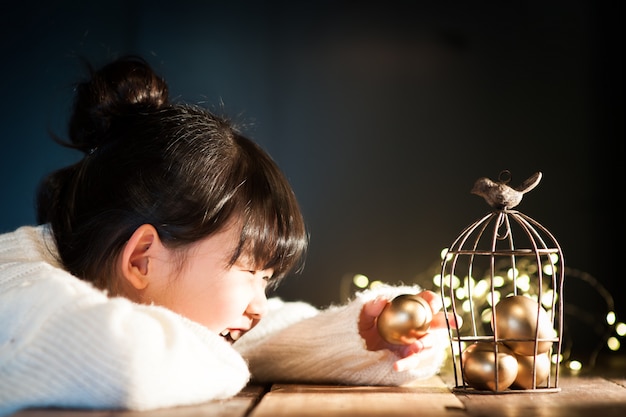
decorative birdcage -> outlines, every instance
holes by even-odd
[[[469,393],[491,393],[558,392],[559,369],[563,323],[563,300],[564,258],[558,242],[548,230],[536,221],[513,208],[517,206],[525,193],[534,188],[541,180],[541,173],[537,173],[516,188],[509,187],[510,173],[503,170],[497,182],[482,178],[476,181],[472,193],[484,197],[493,210],[466,228],[444,253],[441,268],[441,295],[446,313],[454,313],[448,322],[455,381],[454,391]],[[460,316],[462,324],[459,328],[451,321]]]

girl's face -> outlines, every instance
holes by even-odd
[[[160,279],[152,281],[143,294],[143,301],[163,306],[203,325],[213,331],[222,335],[230,342],[237,340],[241,335],[256,325],[266,311],[267,307],[266,287],[273,274],[273,270],[255,270],[245,257],[241,257],[234,266],[229,266],[229,261],[239,240],[239,227],[229,227],[195,244],[188,250],[183,269],[177,270],[172,266],[180,264],[175,261],[176,254],[166,249],[162,250],[163,256],[150,259],[157,264],[152,266],[158,268]]]

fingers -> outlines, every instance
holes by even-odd
[[[430,326],[431,329],[445,328],[447,327],[446,318],[447,314],[447,319],[450,324],[450,327],[455,328],[460,328],[462,325],[462,318],[457,315],[455,321],[455,317],[454,313],[450,312],[449,313],[439,312],[433,316]]]
[[[389,300],[383,298],[380,298],[367,302],[363,305],[362,313],[366,315],[372,317],[378,317],[387,304],[389,304]]]
[[[416,368],[424,356],[423,351],[432,348],[436,345],[437,339],[441,337],[430,333],[428,333],[412,344],[406,347],[405,352],[406,356],[394,362],[393,369],[399,372]]]
[[[438,338],[440,338],[440,336],[430,333],[428,333],[422,337],[417,341],[421,343],[416,343],[416,347],[413,352],[414,353],[418,353],[425,349],[432,348],[437,343],[435,343]]]
[[[442,301],[440,296],[434,292],[429,290],[425,290],[417,294],[426,301],[427,301],[430,306],[433,313],[437,313],[443,306]]]
[[[458,315],[455,316],[453,313],[448,313],[448,319],[452,328],[456,328],[457,329],[461,328],[463,321],[462,317]]]
[[[376,327],[376,319],[380,314],[389,301],[384,299],[376,299],[366,302],[363,306],[359,317],[358,328],[363,338],[367,340],[375,338],[378,334]],[[373,346],[373,342],[369,341],[367,346]]]

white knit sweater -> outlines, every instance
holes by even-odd
[[[446,353],[447,337],[442,333],[441,342],[423,362],[423,369],[407,372],[394,372],[391,365],[398,358],[388,350],[367,351],[357,328],[360,309],[365,301],[382,295],[391,298],[400,293],[418,291],[416,287],[385,287],[360,294],[347,304],[320,311],[303,302],[284,302],[276,298],[270,300],[270,311],[261,323],[232,346],[202,326],[164,308],[137,304],[123,298],[109,298],[104,292],[62,270],[55,257],[56,249],[48,227],[23,227],[0,237],[0,416],[5,416],[21,408],[46,406],[144,410],[199,403],[233,396],[243,388],[251,378],[261,381],[296,381],[326,383],[399,385],[415,379],[428,377],[438,372]]]

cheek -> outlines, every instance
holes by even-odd
[[[193,320],[216,332],[220,332],[226,328],[237,325],[238,321],[244,314],[250,301],[249,290],[245,285],[241,285],[236,279],[230,279],[227,277],[218,282],[214,282],[204,286],[196,286],[193,288],[188,288],[184,295],[181,295],[178,308],[180,313]]]
[[[235,319],[239,318],[245,313],[246,306],[242,301],[229,292],[222,292],[211,299],[210,304],[207,309],[207,316],[206,321],[212,323],[216,328],[213,330],[220,331],[229,326],[235,325],[234,324]],[[207,325],[208,328],[214,328],[211,326]]]
[[[238,313],[240,315],[244,313],[252,297],[253,293],[252,288],[245,279],[243,280],[232,277],[227,277],[222,283],[214,288],[215,291],[212,300],[217,307],[214,310],[222,311],[225,315],[227,313],[231,314]]]

